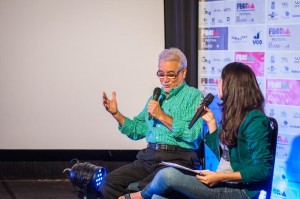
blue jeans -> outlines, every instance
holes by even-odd
[[[180,198],[200,199],[212,199],[210,198],[219,199],[250,199],[243,190],[238,188],[231,188],[223,186],[209,187],[204,184],[197,179],[193,174],[189,175],[182,172],[174,168],[169,167],[161,170],[158,172],[153,180],[148,186],[143,189],[141,193],[144,199],[151,199],[152,195],[155,199],[169,198],[175,193],[181,195],[185,195]]]

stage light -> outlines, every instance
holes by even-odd
[[[106,169],[102,167],[94,165],[88,162],[81,163],[76,159],[71,161],[76,161],[76,163],[71,167],[73,168],[67,168],[62,172],[64,173],[69,170],[69,178],[72,184],[82,189],[85,194],[89,190],[91,190],[98,191],[101,184],[106,174]]]

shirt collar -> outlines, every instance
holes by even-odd
[[[177,94],[178,93],[183,89],[184,86],[185,88],[186,82],[185,81],[177,87],[176,88],[172,88],[169,93],[169,97],[170,97]],[[165,95],[166,95],[166,93],[164,89],[162,89],[162,94]]]

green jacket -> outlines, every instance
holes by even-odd
[[[242,123],[239,129],[238,134],[238,138],[237,145],[229,149],[230,159],[230,163],[232,168],[234,172],[239,171],[242,177],[242,184],[247,195],[252,198],[258,194],[263,189],[272,177],[272,170],[273,166],[272,163],[274,158],[272,154],[270,139],[271,139],[271,131],[269,127],[269,118],[262,112],[258,110],[251,110],[248,114]],[[208,147],[214,152],[216,156],[220,159],[219,141],[219,137],[220,127],[214,132],[206,135],[204,140]]]

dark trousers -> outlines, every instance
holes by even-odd
[[[175,163],[180,164],[187,167],[195,169],[199,169],[200,165],[199,157],[198,159],[196,152],[190,151],[175,151],[159,150],[155,150],[151,148],[147,148],[140,151],[137,155],[137,160],[130,164],[125,165],[107,174],[100,188],[101,196],[102,199],[116,199],[120,196],[128,193],[127,188],[130,183],[135,182],[139,182],[139,188],[141,189],[145,187],[154,177],[157,172],[161,169],[165,167],[159,164],[162,161],[166,161]]]

